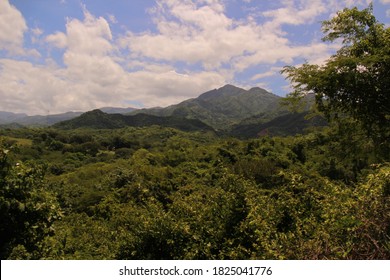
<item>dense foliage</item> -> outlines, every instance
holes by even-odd
[[[0,234],[0,255],[1,259],[8,257],[32,257],[36,258],[41,257],[40,252],[43,239],[53,233],[53,229],[51,226],[55,220],[59,218],[61,214],[59,206],[54,195],[45,191],[45,185],[43,181],[44,169],[42,165],[34,165],[18,163],[10,164],[8,157],[10,151],[2,144],[0,148],[0,215],[1,219]]]
[[[141,113],[133,116],[118,114],[108,114],[97,109],[92,111],[84,113],[80,116],[66,121],[59,122],[54,125],[55,128],[66,129],[74,129],[81,128],[110,129],[121,128],[129,126],[134,127],[157,125],[164,127],[168,127],[175,128],[186,131],[212,131],[213,128],[196,119],[186,119],[182,117],[170,116],[161,117]]]
[[[379,83],[377,88],[370,86],[370,78],[387,69],[386,63],[378,64],[369,58],[374,64],[365,64],[361,74],[367,75],[368,85],[358,92],[350,92],[348,79],[345,85],[338,74],[347,75],[344,71],[331,71],[330,66],[340,60],[347,61],[351,52],[357,45],[365,42],[371,46],[371,34],[387,36],[388,32],[371,18],[370,9],[361,11],[345,10],[335,19],[324,24],[329,32],[329,39],[339,38],[353,18],[357,24],[345,39],[346,46],[322,68],[305,65],[300,68],[288,68],[290,78],[297,83],[297,93],[303,93],[302,87],[317,94],[317,107],[332,117],[328,126],[313,128],[303,135],[271,137],[266,133],[251,139],[241,139],[218,135],[212,130],[184,130],[158,125],[105,129],[78,127],[29,129],[23,128],[0,130],[0,257],[12,259],[390,259],[390,155],[388,122],[388,106],[377,106],[373,113],[362,107],[373,106],[371,98],[388,102],[387,82]],[[334,91],[319,90],[328,80],[318,80],[318,88],[309,88],[321,77],[336,79],[338,88]],[[359,94],[360,103],[348,98],[344,103],[338,94]],[[93,122],[100,111],[87,115]],[[103,114],[108,123],[122,118],[113,119]],[[365,123],[364,117],[371,121],[372,126]],[[363,39],[354,42],[353,35]],[[371,66],[377,69],[368,75]],[[309,77],[314,70],[317,75]]]
[[[349,116],[356,120],[358,124],[363,126],[365,131],[377,140],[379,145],[390,137],[390,29],[377,21],[373,14],[373,5],[366,9],[359,12],[358,8],[341,10],[333,19],[323,22],[323,30],[325,34],[324,41],[330,41],[341,40],[343,45],[338,52],[334,55],[322,66],[318,65],[306,64],[300,67],[287,67],[283,70],[294,84],[295,91],[292,96],[301,97],[311,93],[315,94],[318,109],[325,113],[328,118],[335,118]]]
[[[31,129],[3,130],[2,159],[2,189],[1,196],[2,220],[2,237],[3,257],[16,258],[75,259],[314,259],[321,258],[342,259],[390,258],[390,203],[390,168],[388,155],[378,155],[372,140],[355,130],[332,127],[293,137],[265,137],[249,140],[216,137],[213,133],[183,132],[175,129],[153,126],[142,128],[128,128],[113,130],[75,130]],[[47,169],[45,181],[42,176],[44,165]],[[8,146],[17,147],[12,151],[6,151]]]

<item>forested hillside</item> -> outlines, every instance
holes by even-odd
[[[182,132],[178,130],[156,126],[141,128],[126,128],[114,130],[59,130],[51,129],[3,131],[1,162],[2,177],[1,212],[3,222],[1,228],[2,258],[100,259],[207,259],[286,258],[290,259],[345,258],[389,258],[389,202],[390,168],[385,154],[379,154],[372,141],[350,129],[346,131],[347,126],[329,128],[302,136],[279,138],[264,137],[245,141],[232,138],[220,139],[213,134]]]
[[[139,127],[157,125],[164,127],[169,127],[179,129],[185,131],[214,131],[213,128],[196,119],[186,119],[182,117],[169,116],[165,117],[160,117],[141,113],[133,116],[129,116],[120,114],[108,114],[98,110],[92,110],[94,111],[87,112],[76,118],[69,120],[57,123],[53,126],[54,128],[65,129],[90,128],[101,129],[110,129],[121,128],[129,126],[134,127]]]
[[[390,154],[389,101],[390,29],[375,21],[371,7],[365,10],[346,9],[324,24],[325,39],[344,39],[344,46],[323,66],[305,64],[299,67],[286,67],[284,71],[296,89],[285,101],[294,107],[309,93],[315,95],[315,107],[313,113],[327,119],[326,125],[310,128],[294,136],[276,136],[265,133],[245,139],[217,134],[212,129],[186,130],[157,123],[147,123],[132,126],[96,127],[75,121],[49,128],[5,128],[0,130],[0,259],[390,259]],[[105,125],[134,119],[93,111],[81,120],[96,123],[96,117],[107,119]]]
[[[229,84],[220,88],[209,91],[202,94],[197,98],[186,100],[178,104],[163,108],[157,108],[137,110],[130,114],[144,113],[159,116],[169,116],[184,117],[190,119],[197,119],[219,130],[225,130],[230,126],[239,123],[246,118],[261,114],[277,116],[284,113],[279,104],[280,97],[260,88],[254,88],[247,90]]]

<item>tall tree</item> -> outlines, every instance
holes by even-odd
[[[300,67],[286,66],[282,71],[293,84],[294,90],[289,96],[293,98],[301,98],[310,93],[315,93],[317,107],[330,119],[338,119],[345,116],[351,117],[364,127],[370,137],[382,143],[389,137],[390,125],[390,28],[386,28],[383,24],[378,22],[373,14],[373,8],[372,3],[367,9],[361,10],[355,8],[342,10],[331,20],[322,22],[322,30],[325,35],[322,40],[332,42],[338,40],[342,43],[342,47],[322,65],[304,64]]]
[[[13,258],[40,258],[41,242],[45,237],[53,232],[51,225],[60,217],[61,213],[60,209],[55,197],[47,191],[43,179],[45,169],[38,165],[30,165],[19,163],[11,163],[8,155],[10,151],[4,147],[0,138],[0,241],[0,259]]]

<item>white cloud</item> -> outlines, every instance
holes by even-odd
[[[104,55],[108,53],[112,50],[112,46],[110,42],[112,40],[112,36],[110,28],[108,23],[103,17],[96,18],[84,9],[84,22],[77,19],[72,19],[68,21],[66,25],[67,34],[67,41],[68,51],[92,55]]]
[[[31,29],[31,31],[35,36],[39,36],[43,34],[43,30],[39,28],[35,28]]]
[[[43,34],[43,30],[39,28],[34,28],[30,30],[31,32],[31,41],[33,44],[40,43],[40,36]]]
[[[0,85],[1,83],[0,94],[2,101],[0,105],[0,110],[38,114],[58,113],[73,110],[89,110],[95,108],[107,106],[129,106],[129,102],[141,103],[148,107],[153,106],[166,106],[197,95],[212,88],[222,86],[225,81],[225,77],[215,72],[197,71],[188,71],[184,73],[179,73],[171,66],[161,63],[148,63],[144,61],[126,63],[124,59],[119,57],[118,49],[115,45],[109,25],[104,18],[92,16],[85,8],[83,20],[73,19],[67,20],[65,33],[57,32],[44,37],[46,42],[56,47],[64,49],[63,59],[64,67],[58,67],[51,58],[44,64],[39,65],[29,62],[10,59],[0,59]],[[129,72],[125,69],[131,65],[139,68],[135,71]],[[125,66],[118,63],[122,62]]]
[[[254,75],[252,76],[250,80],[253,81],[254,81],[270,77],[274,76],[278,74],[279,74],[280,70],[282,70],[282,68],[280,67],[270,67],[272,68],[268,71]]]
[[[56,32],[56,33],[46,36],[45,41],[49,43],[58,48],[65,48],[67,45],[67,39],[66,35],[62,32]]]
[[[27,112],[44,113],[51,110],[52,107],[62,107],[62,105],[66,104],[66,98],[63,100],[56,100],[59,96],[63,95],[66,84],[62,78],[61,71],[49,68],[48,67],[36,66],[29,62],[12,60],[10,59],[0,59],[0,65],[2,70],[0,78],[2,86],[0,89],[0,94],[2,98],[2,103],[8,104],[6,110]]]
[[[205,91],[222,86],[229,82],[246,85],[276,75],[280,69],[274,65],[299,63],[304,57],[310,62],[320,64],[333,52],[335,47],[316,40],[309,42],[292,41],[285,30],[286,26],[304,25],[315,22],[320,15],[332,13],[337,5],[345,5],[350,0],[282,0],[272,5],[272,9],[243,18],[239,20],[228,17],[223,0],[158,0],[150,13],[156,29],[139,33],[129,31],[125,34],[113,34],[110,25],[116,22],[114,15],[108,15],[107,19],[93,15],[83,6],[84,19],[68,18],[64,32],[57,31],[46,35],[40,28],[30,29],[36,40],[42,40],[43,45],[49,49],[53,47],[58,48],[62,59],[57,65],[51,57],[40,64],[12,59],[0,59],[0,110],[5,110],[35,114],[57,113],[72,110],[86,110],[107,106],[128,106],[131,102],[143,104],[148,107],[153,106],[166,106],[196,96]],[[39,56],[37,51],[23,49],[23,35],[28,29],[22,14],[7,2],[0,0],[0,24],[5,19],[15,32],[7,33],[0,28],[0,48],[10,52]],[[250,68],[265,64],[270,65],[270,69],[258,74],[254,74],[245,81],[235,81],[236,75]],[[256,85],[269,86],[265,82]]]
[[[312,22],[319,15],[325,12],[327,9],[324,2],[320,0],[301,0],[298,4],[294,1],[283,1],[283,7],[277,9],[264,12],[263,15],[273,19],[268,23],[276,28],[284,24],[296,25],[307,24]]]
[[[223,12],[224,6],[217,1],[210,1],[210,5],[206,5],[196,4],[190,1],[183,1],[174,0],[170,1],[158,1],[158,6],[153,11],[154,20],[158,29],[159,33],[154,34],[150,33],[136,34],[129,32],[127,36],[123,37],[121,41],[122,45],[127,45],[134,54],[166,61],[183,61],[191,63],[203,62],[206,68],[218,68],[221,63],[228,60],[233,56],[242,52],[244,49],[236,44],[237,39],[242,36],[243,29],[233,25],[233,21],[225,16]]]
[[[24,54],[23,45],[23,40],[24,34],[27,30],[27,26],[25,21],[21,13],[12,5],[6,0],[0,0],[0,50],[5,50],[12,54]]]
[[[138,34],[130,32],[120,40],[122,45],[126,45],[134,55],[170,62],[180,61],[190,64],[201,63],[205,69],[220,69],[223,64],[230,64],[234,71],[241,71],[251,66],[262,63],[274,63],[280,61],[287,63],[291,63],[294,57],[306,54],[309,58],[319,51],[329,53],[324,43],[314,43],[309,46],[293,46],[285,36],[286,35],[282,30],[282,25],[301,25],[314,21],[317,16],[326,11],[325,3],[318,0],[314,1],[310,0],[299,1],[299,5],[294,1],[283,1],[284,7],[262,13],[269,20],[263,25],[258,24],[252,19],[237,21],[227,17],[222,4],[217,1],[213,1],[213,5],[204,7],[203,2],[170,0],[171,1],[158,1],[158,6],[153,11],[154,20],[159,32],[154,33],[148,32]]]

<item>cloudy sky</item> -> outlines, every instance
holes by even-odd
[[[228,83],[247,88],[259,86],[283,97],[288,91],[288,84],[279,73],[282,66],[299,64],[305,61],[312,63],[321,63],[338,48],[337,44],[332,45],[321,42],[320,22],[329,18],[342,8],[356,6],[364,9],[371,1],[359,0],[154,0],[0,0],[0,110],[33,114],[51,114],[69,111],[83,111],[104,106],[137,107],[168,106]],[[378,20],[387,25],[390,21],[390,0],[374,0],[374,11]]]

